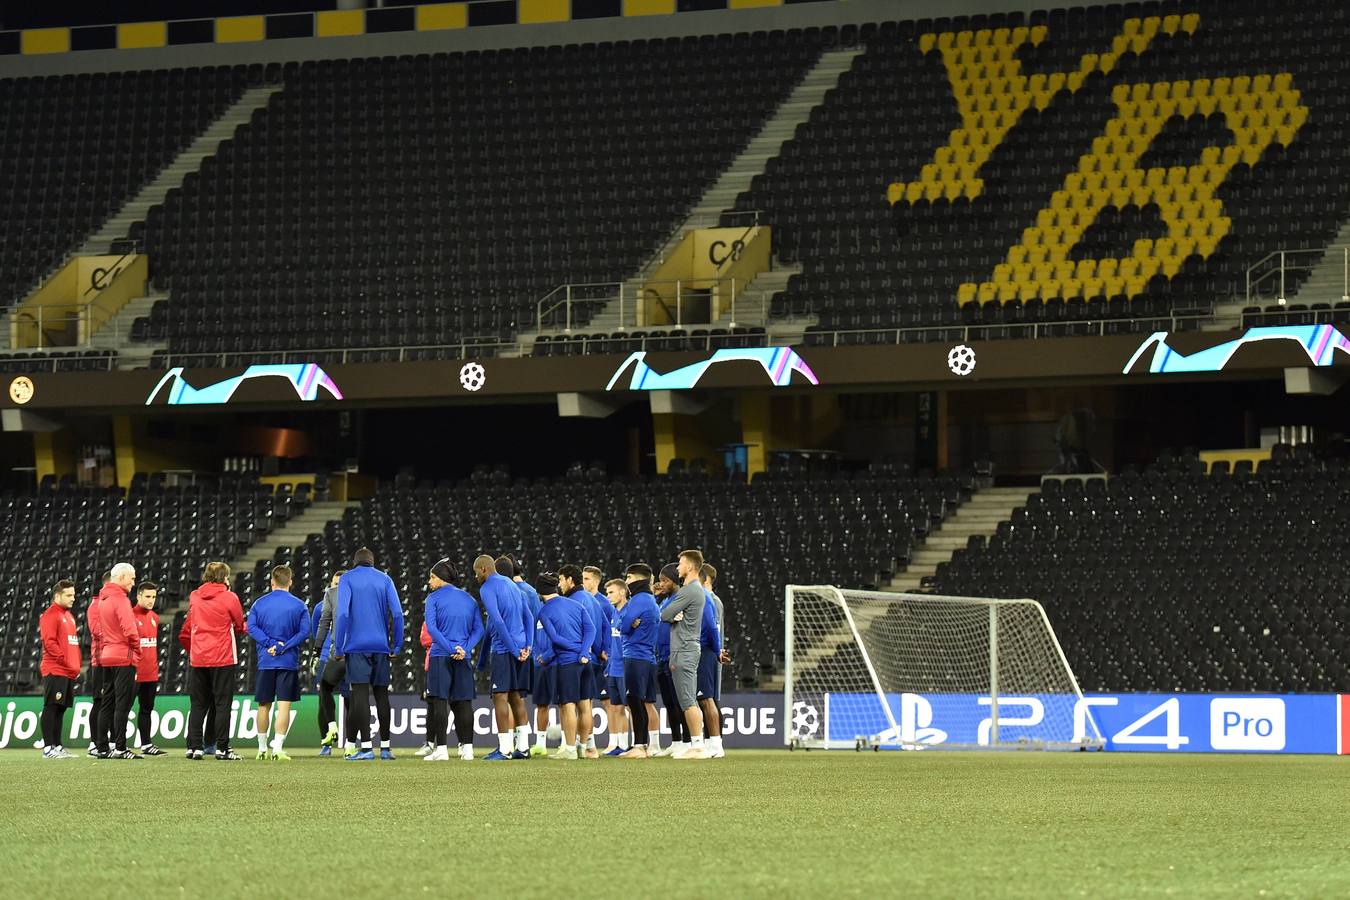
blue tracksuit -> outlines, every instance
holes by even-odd
[[[492,654],[507,653],[516,658],[530,643],[530,626],[533,620],[528,615],[523,594],[512,581],[499,574],[493,573],[481,584],[480,595],[487,613]]]
[[[541,618],[542,612],[546,604],[541,599],[539,611],[536,615],[534,625],[532,651],[531,659],[538,665],[552,664],[553,647]],[[548,659],[548,663],[542,662]]]
[[[546,601],[540,613],[540,621],[551,645],[551,654],[541,661],[547,665],[570,665],[578,663],[583,655],[588,656],[595,639],[594,622],[582,602],[559,596]]]
[[[619,615],[622,637],[622,653],[624,658],[655,662],[655,650],[660,622],[659,610],[652,594],[645,591],[632,596]]]
[[[624,645],[623,633],[621,629],[621,615],[619,611],[610,607],[610,621],[608,627],[609,638],[608,660],[605,674],[611,677],[622,678],[624,673],[623,667]],[[623,698],[611,698],[621,703]]]
[[[660,621],[658,627],[658,631],[655,646],[656,659],[658,663],[668,662],[670,655],[670,639],[671,627],[670,623]],[[676,595],[672,593],[661,601],[657,611],[663,611],[668,605],[674,601]]]
[[[542,604],[542,601],[536,589],[527,583],[523,582],[513,582],[523,595],[526,605],[526,609],[532,623],[535,621],[538,611]]]
[[[255,600],[247,616],[247,630],[259,647],[257,669],[299,670],[299,648],[310,636],[310,619],[308,611],[301,600],[286,590],[273,590]],[[281,644],[275,656],[269,655],[267,649]]]
[[[403,642],[404,620],[397,592],[389,576],[369,565],[358,565],[342,575],[339,582],[335,620],[335,651],[337,655],[382,653],[392,654],[398,651]],[[391,620],[393,628],[392,641],[389,632]]]
[[[429,654],[432,658],[453,656],[457,646],[465,650],[465,660],[471,659],[474,649],[483,637],[485,631],[477,603],[470,594],[460,588],[446,585],[432,592],[426,599],[424,621],[432,640]]]
[[[722,647],[721,636],[717,626],[716,615],[716,607],[711,598],[711,594],[705,590],[707,597],[703,610],[701,623],[700,642],[701,650],[714,653],[720,654]]]
[[[594,639],[587,653],[593,665],[598,665],[601,652],[608,653],[609,635],[609,617],[607,611],[609,607],[607,600],[603,605],[597,596],[580,587],[568,597],[582,605],[592,622],[594,630]]]

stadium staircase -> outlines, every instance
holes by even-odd
[[[1011,487],[992,487],[978,491],[957,509],[955,515],[943,522],[937,530],[929,535],[922,546],[913,551],[908,568],[893,577],[889,585],[882,589],[897,592],[915,592],[921,588],[923,580],[936,574],[938,565],[950,561],[953,551],[967,547],[972,537],[980,536],[986,540],[995,534],[999,523],[1009,520],[1015,510],[1026,505],[1030,496],[1038,491],[1034,489]]]
[[[200,170],[204,161],[215,155],[222,143],[232,137],[237,129],[251,120],[255,112],[266,107],[272,96],[281,90],[280,84],[250,88],[150,182],[100,227],[73,255],[98,255],[108,253],[113,244],[126,238],[135,224],[145,220],[151,208],[163,203],[171,190],[181,187],[187,176]],[[137,318],[147,316],[156,301],[167,298],[163,293],[131,301],[90,338],[90,346],[97,349],[112,350],[118,352],[118,367],[122,369],[143,368],[147,366],[154,351],[164,349],[163,343],[130,342],[132,325]]]
[[[1307,279],[1289,299],[1296,298],[1297,302],[1306,303],[1316,302],[1333,303],[1350,300],[1346,295],[1344,247],[1350,246],[1350,220],[1346,220],[1340,229],[1335,240],[1326,249],[1322,257],[1311,271]]]
[[[686,218],[672,232],[661,246],[623,286],[623,297],[639,297],[644,283],[690,230],[718,225],[724,213],[732,208],[738,196],[750,188],[752,182],[793,136],[798,127],[808,121],[812,110],[824,102],[827,93],[837,85],[840,77],[864,51],[861,47],[825,51],[755,136],[698,200]],[[772,299],[799,270],[791,267],[782,272],[772,270],[761,275],[745,287],[750,303],[738,308],[736,325],[750,327],[765,325],[767,316],[758,310],[767,310]],[[617,298],[595,315],[586,327],[593,332],[618,331],[625,327],[620,317],[620,305]],[[523,332],[519,339],[522,354],[527,353],[540,331]],[[730,327],[729,313],[711,327]],[[749,224],[747,217],[737,217],[730,225]]]
[[[289,548],[304,545],[311,535],[321,535],[329,523],[341,521],[347,509],[361,507],[360,502],[328,501],[316,501],[280,528],[273,531],[264,539],[257,542],[229,563],[233,573],[253,573],[259,562],[273,560],[279,548]]]

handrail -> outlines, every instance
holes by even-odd
[[[647,298],[652,285],[674,285],[676,298],[675,319],[678,325],[682,319],[682,293],[688,285],[698,285],[699,289],[729,286],[733,299],[738,289],[735,278],[692,278],[688,279],[664,279],[644,282],[642,295],[638,297],[630,296],[625,289],[626,282],[598,282],[566,283],[553,288],[536,303],[536,332],[543,333],[548,327],[545,323],[546,319],[554,318],[559,310],[564,310],[563,334],[571,334],[576,318],[573,314],[573,307],[583,304],[587,306],[606,305],[616,300],[619,304],[619,321],[617,329],[621,331],[637,326],[637,301]],[[631,326],[627,314],[630,307],[633,311]],[[670,308],[663,303],[663,307],[669,316]],[[577,296],[593,292],[594,296]],[[610,289],[602,294],[598,289]]]
[[[1334,246],[1312,249],[1283,249],[1270,252],[1247,268],[1245,297],[1248,305],[1252,304],[1254,292],[1259,296],[1262,285],[1278,278],[1278,289],[1275,301],[1283,306],[1287,301],[1287,272],[1292,271],[1313,271],[1338,250],[1342,253],[1342,301],[1350,301],[1350,246]],[[1309,263],[1291,261],[1290,257],[1317,257]]]

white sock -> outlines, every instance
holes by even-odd
[[[618,747],[622,750],[627,751],[630,747],[629,736],[627,732],[626,732],[618,736]]]
[[[390,741],[386,740],[380,740],[380,747],[383,749],[390,749]]]
[[[618,737],[616,734],[611,733],[609,736],[609,741],[606,752],[611,751],[619,746]]]
[[[520,752],[526,752],[529,748],[529,738],[530,730],[528,725],[522,725],[515,728],[515,749]]]
[[[513,735],[510,731],[498,734],[500,752],[504,755],[510,755],[513,751]]]
[[[717,736],[708,738],[708,746],[713,750],[717,752],[722,752],[723,750],[722,740],[721,736]]]
[[[536,746],[547,749],[547,736],[545,731],[538,731],[536,734]]]
[[[283,748],[286,735],[283,733],[279,733],[273,736],[271,743],[272,750],[275,752],[281,752]]]
[[[335,721],[330,721],[328,724],[328,732],[335,733],[337,729],[337,725]]]
[[[696,736],[692,738],[692,744],[693,748],[702,748],[704,745],[704,740],[702,736]]]
[[[259,752],[266,752],[268,748],[267,737],[267,732],[259,733],[257,739]]]
[[[361,742],[361,747],[362,751],[370,751],[372,748],[372,742],[369,740],[365,740]]]
[[[448,744],[442,744],[438,745],[437,750],[440,752],[448,755]]]
[[[655,751],[660,749],[660,732],[657,730],[649,731],[649,737],[648,746],[650,750]]]
[[[596,742],[593,734],[586,740],[585,745],[585,750],[596,750]]]

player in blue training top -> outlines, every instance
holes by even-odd
[[[628,734],[628,717],[623,672],[623,641],[619,615],[629,599],[629,592],[624,580],[615,578],[605,583],[606,598],[611,608],[610,643],[605,671],[607,706],[610,740],[605,756],[618,756],[630,750]]]
[[[550,758],[564,760],[578,760],[576,745],[578,707],[581,698],[583,673],[590,670],[590,649],[594,642],[594,623],[583,603],[559,594],[552,586],[553,577],[546,573],[537,582],[543,602],[539,617],[550,646],[545,657],[540,660],[541,665],[552,671],[555,703],[558,707],[564,743]]]
[[[532,642],[538,640],[543,633],[538,628],[537,614],[542,604],[536,588],[525,580],[522,566],[511,555],[503,555],[494,562],[497,573],[512,580],[521,593],[525,603],[524,612],[527,620],[527,632],[531,637]],[[528,748],[530,757],[546,755],[549,701],[540,701],[536,695],[541,683],[541,671],[537,658],[537,652],[532,645],[530,660],[524,665],[531,695],[535,703],[535,724],[536,744]]]
[[[436,748],[423,759],[430,761],[445,761],[449,759],[447,739],[449,716],[453,713],[460,760],[473,760],[473,715],[472,702],[475,696],[474,673],[470,660],[485,631],[477,602],[465,591],[455,586],[458,574],[449,559],[442,559],[433,566],[429,575],[424,621],[431,638],[427,676],[427,692],[432,701],[433,720],[429,726],[429,737]]]
[[[594,705],[600,698],[600,686],[598,682],[596,660],[606,653],[608,640],[607,617],[603,613],[598,599],[583,587],[583,572],[579,566],[568,564],[558,570],[560,592],[581,607],[589,621],[594,636],[591,644],[584,648],[585,654],[592,662],[580,671],[581,693],[577,709],[577,726],[576,739],[578,755],[593,759],[598,758],[593,732],[594,726]]]
[[[284,750],[284,741],[290,726],[291,704],[299,701],[299,647],[309,639],[310,616],[303,602],[289,591],[293,577],[291,568],[282,564],[271,571],[271,590],[254,601],[247,616],[246,628],[258,648],[255,699],[258,705],[255,722],[258,734],[258,759],[291,760]],[[274,701],[277,705],[276,730],[269,752],[268,733],[272,723],[271,708]]]
[[[626,574],[626,585],[630,598],[620,611],[619,626],[623,640],[624,684],[632,726],[634,743],[631,749],[623,754],[623,758],[648,758],[650,747],[659,747],[660,727],[655,705],[656,685],[655,649],[660,621],[659,610],[651,591],[652,570],[646,563],[629,565]]]
[[[704,616],[705,622],[698,674],[698,694],[704,715],[705,728],[708,735],[707,751],[710,758],[725,758],[721,732],[720,690],[722,666],[731,660],[725,635],[725,616],[722,602],[714,590],[714,583],[718,573],[715,567],[705,562],[700,571],[700,580],[707,596]],[[717,640],[715,644],[708,640],[707,622],[711,616],[715,625]]]
[[[597,640],[592,663],[595,679],[595,691],[592,697],[592,708],[604,706],[610,698],[607,691],[606,670],[609,657],[612,609],[606,597],[601,592],[605,574],[596,566],[587,566],[582,569],[582,587],[592,600],[592,614],[597,628]],[[598,758],[594,733],[594,723],[592,718],[589,734],[583,729],[582,736],[585,742],[588,758]]]
[[[334,747],[338,746],[338,731],[335,692],[339,693],[350,706],[350,692],[346,678],[346,661],[335,660],[334,646],[336,634],[333,625],[336,613],[337,589],[345,569],[339,569],[333,575],[321,601],[315,605],[313,612],[312,637],[318,650],[318,658],[314,672],[319,699],[318,708],[319,732],[322,736],[319,757],[330,757]],[[355,737],[347,730],[344,722],[347,743],[352,743]]]
[[[530,656],[530,637],[524,599],[520,591],[511,580],[497,572],[495,560],[487,555],[480,555],[474,562],[475,576],[480,584],[480,596],[487,614],[490,643],[490,684],[500,747],[484,758],[491,761],[528,757],[528,724],[523,697],[530,692],[527,662]]]
[[[670,666],[671,642],[671,624],[662,621],[659,627],[656,649],[657,669],[657,684],[666,713],[667,724],[671,732],[671,744],[666,748],[653,747],[650,752],[652,756],[666,757],[682,752],[690,746],[690,738],[684,715],[680,706]],[[658,576],[655,589],[655,598],[662,610],[672,603],[679,588],[677,564],[671,563],[663,567]]]
[[[353,568],[342,575],[339,581],[335,622],[335,652],[339,660],[345,659],[352,698],[348,714],[352,739],[360,743],[345,759],[350,760],[371,760],[375,757],[371,746],[370,697],[373,689],[380,732],[381,760],[392,760],[389,704],[390,660],[397,655],[404,636],[404,619],[396,589],[388,575],[374,568],[374,553],[364,546],[354,554]]]

